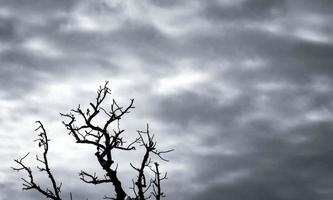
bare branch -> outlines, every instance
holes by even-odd
[[[157,155],[161,160],[166,161],[168,161],[162,157],[162,153],[163,154],[173,151],[173,149],[164,151],[160,151],[156,149],[157,142],[154,141],[154,135],[151,135],[149,130],[149,126],[147,123],[146,131],[137,131],[137,132],[139,136],[138,143],[145,148],[145,153],[141,162],[141,163],[140,167],[136,167],[132,164],[130,163],[133,169],[134,169],[138,172],[138,176],[136,181],[135,184],[138,191],[136,197],[136,198],[140,200],[144,200],[148,198],[150,198],[150,196],[146,197],[145,194],[149,189],[152,183],[153,185],[153,192],[150,193],[156,197],[154,198],[159,199],[163,196],[160,189],[160,182],[161,180],[160,175],[158,171],[158,164],[159,163],[155,162],[155,167],[157,172],[155,172],[155,179],[150,181],[150,182],[147,186],[147,182],[145,172],[145,168],[147,167],[151,168],[152,161],[150,157],[152,153],[153,154]],[[136,193],[135,186],[131,189]],[[157,188],[157,191],[154,190]],[[146,137],[143,136],[145,135]]]
[[[106,82],[104,86],[101,86],[97,92],[97,96],[94,102],[89,103],[90,108],[85,109],[88,111],[84,112],[79,105],[77,109],[70,110],[72,111],[67,114],[60,114],[69,119],[69,122],[62,122],[69,131],[69,134],[73,136],[77,143],[89,144],[96,147],[95,155],[100,165],[105,172],[106,179],[98,179],[98,177],[87,173],[81,170],[80,179],[87,183],[97,184],[109,182],[113,184],[116,194],[116,200],[124,200],[126,194],[117,175],[117,167],[114,169],[114,162],[111,150],[116,149],[126,151],[135,150],[134,144],[138,141],[135,141],[126,146],[121,134],[125,132],[119,128],[119,122],[120,118],[131,111],[134,107],[133,105],[134,101],[133,98],[125,108],[118,105],[114,99],[109,110],[102,107],[103,102],[107,99],[107,95],[111,93],[110,89],[108,87],[108,82]],[[100,113],[104,114],[108,118],[102,126],[94,124],[93,122]],[[118,130],[109,131],[109,127],[113,122],[117,122]],[[77,117],[83,119],[84,123],[76,126]]]
[[[66,119],[62,122],[70,134],[78,144],[87,144],[96,148],[95,155],[100,166],[103,170],[104,174],[100,178],[95,173],[91,174],[82,170],[79,174],[80,179],[86,183],[98,185],[99,184],[112,184],[114,189],[115,197],[104,196],[104,199],[125,200],[144,200],[149,199],[153,196],[158,200],[165,196],[161,189],[161,181],[167,178],[166,174],[162,177],[159,171],[159,164],[152,158],[167,161],[163,156],[174,149],[161,151],[156,148],[157,144],[155,140],[154,135],[150,133],[148,123],[145,131],[137,131],[138,135],[137,138],[129,142],[124,140],[125,130],[120,128],[119,121],[134,108],[134,99],[131,99],[127,106],[120,106],[113,98],[108,109],[103,106],[111,91],[108,87],[108,81],[104,85],[99,87],[96,97],[93,102],[90,102],[87,108],[82,108],[79,104],[76,109],[71,109],[69,113],[63,114],[59,114]],[[14,161],[19,165],[12,170],[19,171],[25,171],[28,175],[28,179],[22,178],[24,190],[36,190],[47,198],[57,200],[61,200],[60,194],[61,192],[61,183],[58,185],[50,170],[47,155],[49,147],[49,140],[43,125],[40,121],[37,121],[38,125],[36,131],[40,131],[39,136],[35,141],[41,149],[43,147],[43,157],[35,156],[38,163],[37,169],[41,172],[45,172],[50,180],[51,189],[42,187],[35,182],[31,168],[25,165],[23,161],[30,154],[27,154],[20,159]],[[136,178],[132,180],[133,185],[132,189],[135,196],[134,198],[129,197],[126,193],[118,176],[118,166],[113,156],[115,151],[128,151],[137,150],[138,146],[144,149],[144,154],[138,167],[131,163],[130,165],[138,174]],[[147,175],[147,167],[154,173],[154,178]],[[69,193],[70,200],[73,199],[72,193]],[[101,119],[106,119],[102,123]]]
[[[154,180],[152,180],[153,185],[153,189],[152,194],[155,198],[156,200],[160,200],[163,197],[165,197],[165,195],[161,190],[161,181],[167,179],[167,173],[162,177],[160,177],[159,166],[160,165],[156,162],[154,163],[155,167],[155,170],[151,169],[154,172],[155,176]]]
[[[81,171],[79,174],[81,180],[85,182],[85,183],[98,184],[112,182],[109,178],[108,180],[105,176],[105,179],[99,179],[96,175],[96,173],[95,173],[92,175],[84,171]],[[89,180],[87,179],[88,177],[89,179]]]
[[[36,157],[37,161],[43,164],[43,167],[36,167],[41,171],[45,171],[47,174],[52,186],[52,189],[46,188],[44,189],[35,182],[31,168],[25,165],[23,161],[29,154],[29,153],[24,156],[20,159],[13,160],[21,167],[12,167],[12,169],[19,172],[21,171],[25,171],[28,175],[29,179],[22,178],[23,182],[23,190],[36,190],[47,198],[53,199],[56,200],[61,200],[60,196],[61,188],[61,184],[59,185],[58,186],[53,175],[49,167],[47,155],[49,146],[48,142],[49,142],[46,131],[43,125],[40,121],[35,121],[38,125],[37,129],[34,131],[36,131],[40,130],[39,137],[35,140],[33,141],[38,142],[38,146],[44,150],[42,159],[40,159],[37,155]]]

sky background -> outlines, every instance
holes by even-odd
[[[94,99],[98,86],[109,80],[113,98],[124,106],[134,97],[136,109],[121,121],[121,127],[126,129],[129,137],[134,136],[137,129],[143,130],[148,122],[162,149],[174,148],[175,151],[166,156],[171,162],[161,163],[163,171],[168,171],[169,179],[162,184],[169,200],[328,200],[333,199],[333,88],[333,0],[220,0],[198,1],[152,0],[0,0],[0,195],[0,200],[27,200],[44,199],[34,192],[22,192],[20,178],[24,175],[9,170],[14,164],[13,159],[23,156],[26,152],[41,153],[33,141],[36,136],[34,120],[42,120],[51,139],[50,145],[49,162],[58,182],[62,181],[64,199],[68,199],[68,192],[72,191],[75,199],[102,199],[104,194],[112,195],[112,186],[93,186],[82,183],[77,176],[81,169],[92,171],[99,169],[91,148],[74,143],[61,123],[63,119],[58,112],[66,112],[80,104],[85,108]],[[131,160],[136,160],[139,154],[118,155],[120,176],[127,191],[133,174],[127,162]],[[36,166],[33,154],[26,162],[31,166]],[[47,184],[44,176],[35,176],[41,184]]]

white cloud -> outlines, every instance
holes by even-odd
[[[195,92],[195,87],[198,85],[203,83],[209,80],[210,75],[209,74],[204,72],[191,69],[190,69],[183,68],[178,71],[172,74],[167,76],[160,79],[154,87],[154,92],[165,95],[174,94],[184,91],[189,90],[194,90]]]
[[[70,15],[69,21],[62,26],[63,31],[82,31],[96,33],[106,33],[114,31],[120,28],[125,19],[126,19],[123,12],[123,8],[122,4],[111,3],[107,3],[106,1],[97,2],[87,1],[82,1],[74,8]]]
[[[35,37],[37,38],[30,38],[23,42],[22,47],[28,51],[28,52],[32,52],[37,55],[39,56],[41,55],[47,57],[54,58],[58,58],[62,56],[63,55],[60,49],[57,48],[57,47],[46,40],[39,38]]]
[[[299,38],[300,39],[312,42],[327,44],[328,43],[332,43],[332,37],[321,32],[308,29],[299,29],[294,32],[295,37]]]

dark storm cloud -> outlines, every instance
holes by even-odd
[[[83,32],[80,34],[67,33],[62,30],[64,25],[71,19],[66,13],[77,3],[81,1],[28,1],[9,1],[0,9],[4,14],[0,18],[1,22],[0,29],[0,39],[3,45],[0,52],[1,66],[0,73],[2,90],[6,92],[8,97],[21,95],[25,91],[33,89],[42,82],[47,82],[54,78],[65,75],[72,74],[75,68],[85,69],[90,68],[89,65],[96,67],[112,69],[116,67],[108,60],[104,59],[109,52],[100,47],[100,43],[96,42],[96,36]],[[45,75],[48,77],[46,80]]]
[[[1,20],[0,31],[0,35],[1,41],[5,42],[8,41],[9,41],[16,37],[15,36],[16,34],[14,28],[14,22],[11,20],[6,18],[2,18]]]
[[[155,0],[151,0],[150,2],[154,5],[158,6],[172,9],[174,7],[182,6],[186,5],[187,2],[185,1],[169,0],[171,1]]]
[[[160,99],[156,109],[163,121],[176,124],[180,127],[188,126],[213,125],[216,129],[216,134],[211,137],[207,136],[202,141],[202,146],[218,147],[229,146],[225,144],[234,144],[233,148],[237,149],[235,155],[218,155],[205,155],[200,159],[196,159],[192,165],[197,167],[195,171],[200,173],[192,183],[198,184],[211,183],[200,192],[196,192],[190,199],[214,199],[218,198],[235,199],[329,199],[332,195],[329,191],[332,185],[330,168],[332,156],[329,147],[329,140],[332,130],[332,118],[325,119],[324,114],[319,114],[319,122],[313,122],[302,119],[313,111],[327,111],[331,114],[332,106],[332,90],[330,86],[332,82],[332,73],[329,67],[331,61],[330,52],[331,46],[324,44],[320,45],[310,42],[302,42],[282,39],[275,45],[282,48],[281,52],[276,51],[270,52],[269,41],[253,52],[270,59],[270,63],[263,69],[247,71],[236,65],[229,70],[224,70],[214,79],[215,83],[221,86],[226,82],[233,87],[240,90],[240,95],[230,103],[220,104],[228,93],[218,93],[208,85],[199,86],[191,93],[183,93]],[[240,173],[240,178],[226,182],[218,183],[217,177],[222,179],[228,175]],[[292,125],[295,118],[301,121],[286,129],[286,124],[280,120],[288,120]],[[248,116],[249,121],[244,124],[240,123],[241,118]],[[208,91],[208,95],[202,95],[201,91]],[[188,132],[189,137],[194,137],[193,132]],[[263,114],[257,119],[254,114]],[[272,82],[274,88],[269,88]],[[263,107],[268,110],[260,111]],[[275,90],[273,83],[277,84]],[[263,88],[258,87],[263,83]],[[266,90],[264,84],[268,84]],[[323,93],[321,86],[325,88]],[[323,80],[316,80],[318,77]],[[262,96],[265,100],[261,101]]]
[[[207,3],[203,4],[203,8],[201,14],[208,19],[214,21],[218,23],[222,21],[227,21],[250,20],[268,20],[272,18],[276,15],[283,14],[286,12],[286,5],[287,1],[283,0],[272,0],[268,1],[262,0],[253,0],[249,1],[234,1],[236,2],[228,1],[210,1]]]
[[[197,123],[210,125],[217,126],[222,125],[227,126],[233,121],[235,117],[239,116],[252,110],[251,97],[246,96],[246,97],[235,100],[232,104],[232,106],[228,105],[223,106],[219,105],[219,99],[224,97],[222,96],[203,97],[199,94],[190,93],[186,94],[177,95],[167,99],[162,99],[157,106],[156,111],[158,115],[161,115],[162,120],[166,120],[175,123],[179,124],[179,126],[190,126]],[[202,88],[198,88],[199,91]]]
[[[278,137],[271,137],[272,133],[265,133],[271,136],[258,136],[249,132],[243,139],[252,146],[257,147],[252,151],[239,155],[205,156],[198,159],[194,166],[199,166],[197,170],[202,176],[192,182],[211,182],[208,187],[201,192],[197,192],[191,199],[200,199],[206,197],[206,199],[213,199],[217,197],[223,197],[229,199],[310,199],[316,198],[321,199],[328,199],[332,196],[330,189],[333,181],[326,177],[332,177],[331,166],[331,150],[328,140],[331,137],[332,125],[328,123],[318,123],[295,129],[293,134],[299,134],[306,137],[306,141],[296,143],[290,142],[288,137],[284,138]],[[233,173],[241,175],[226,182],[213,182],[216,177],[224,178]],[[197,163],[205,163],[205,167]],[[213,166],[220,166],[219,170]]]
[[[160,103],[166,108],[161,113],[165,120],[177,123],[181,126],[188,124],[184,119],[192,122],[190,126],[215,123],[217,133],[212,138],[206,137],[202,142],[202,146],[225,146],[225,144],[235,144],[237,151],[229,155],[222,152],[212,152],[211,155],[198,156],[192,164],[197,175],[191,182],[203,187],[201,192],[192,191],[196,194],[188,199],[214,199],[218,198],[235,199],[311,199],[315,198],[324,199],[329,199],[331,195],[329,191],[333,182],[326,177],[332,177],[331,169],[332,161],[330,139],[333,126],[328,122],[314,122],[302,123],[286,130],[278,125],[279,121],[267,119],[254,119],[250,122],[243,124],[239,124],[236,119],[245,113],[228,112],[231,108],[237,110],[237,101],[227,109],[212,102],[216,101],[203,100],[198,96],[187,94],[188,98],[173,97],[174,104],[170,105],[165,102]],[[280,105],[271,106],[280,110],[277,106],[283,108],[284,118],[291,118],[297,112],[291,108],[284,108]],[[256,110],[246,110],[252,107],[243,102],[242,105],[250,107],[246,109],[242,108],[246,114]],[[277,99],[275,103],[286,102],[286,99]],[[316,108],[330,103],[325,101],[325,104],[315,104]],[[227,117],[220,118],[224,110]],[[306,111],[313,109],[307,107],[302,109]],[[212,106],[216,112],[210,112]],[[235,177],[227,178],[235,173]],[[251,99],[247,104],[254,103]],[[188,134],[193,138],[193,132]]]
[[[26,105],[26,101],[35,103],[30,97],[30,92],[40,98],[46,98],[50,83],[71,84],[59,89],[64,95],[73,87],[75,100],[86,97],[85,82],[93,79],[118,78],[136,89],[125,88],[126,98],[129,94],[138,98],[138,105],[145,105],[137,110],[139,118],[153,119],[158,125],[155,129],[161,132],[163,138],[175,145],[176,153],[170,155],[171,164],[170,179],[164,184],[170,199],[231,199],[269,200],[331,199],[333,195],[330,190],[333,186],[331,137],[333,116],[332,85],[333,42],[332,38],[333,28],[331,22],[333,7],[331,0],[312,1],[263,0],[170,1],[148,0],[141,3],[110,1],[47,1],[0,1],[0,85],[3,110],[16,113],[0,117],[1,127],[6,131],[14,121],[21,121],[28,113],[41,114],[36,104]],[[7,176],[0,174],[0,199],[22,199],[22,194],[27,199],[38,199],[35,193],[17,193],[18,186],[6,180]],[[68,188],[80,198],[88,197],[92,198],[103,192],[88,187],[83,191],[69,178],[64,182],[72,183]],[[10,153],[2,153],[1,161],[9,162]],[[59,174],[67,178],[67,166],[59,169]],[[60,103],[62,99],[61,94],[55,108],[68,108]],[[54,115],[48,113],[46,117],[53,120]],[[192,77],[201,73],[196,79]]]
[[[57,1],[47,0],[43,1],[27,0],[28,1],[14,0],[10,1],[2,0],[0,3],[2,4],[2,8],[10,9],[10,10],[14,12],[18,12],[20,11],[24,13],[31,13],[36,14],[40,13],[47,14],[51,13],[55,11],[63,11],[71,9],[75,4],[79,2],[80,1],[72,0],[61,0]]]
[[[197,157],[192,165],[196,166],[195,170],[199,175],[192,182],[198,184],[209,183],[206,189],[197,193],[189,199],[214,199],[218,197],[230,199],[242,199],[246,198],[253,199],[329,199],[331,195],[328,191],[332,184],[331,180],[327,178],[333,175],[330,170],[332,156],[331,155],[330,140],[332,129],[331,121],[327,122],[312,122],[302,123],[286,130],[280,126],[278,120],[262,119],[254,119],[248,123],[241,125],[234,119],[239,117],[238,113],[226,112],[227,117],[221,118],[223,111],[228,110],[213,104],[202,101],[203,103],[193,107],[189,106],[200,97],[192,97],[183,102],[169,107],[178,111],[170,115],[174,110],[160,113],[169,120],[184,125],[183,119],[191,120],[194,124],[202,124],[219,123],[216,134],[212,138],[206,137],[202,142],[202,146],[227,146],[224,144],[234,144],[237,150],[234,154],[226,155],[221,152],[217,152],[207,155]],[[276,105],[283,109],[283,117],[292,120],[292,116],[297,112],[291,108],[286,108]],[[222,180],[235,173],[237,178],[225,182]],[[210,106],[221,112],[210,112],[211,116],[204,114],[210,110]],[[279,99],[275,103],[288,101],[292,104],[291,100]],[[326,102],[322,104],[314,104],[317,108],[330,102]],[[237,109],[237,102],[230,108]],[[273,115],[281,112],[279,108]],[[310,107],[303,110],[309,110],[314,109]],[[240,172],[240,176],[238,179],[236,174]],[[162,102],[164,106],[169,104]],[[225,119],[230,119],[226,123]],[[193,137],[193,133],[188,134]]]
[[[137,21],[133,20],[123,24],[122,28],[114,32],[109,36],[115,40],[112,44],[118,47],[127,52],[130,52],[141,57],[147,58],[146,62],[150,62],[151,64],[155,64],[170,65],[170,58],[175,57],[178,51],[179,45],[169,37],[161,32],[160,30],[151,24],[147,24]]]
[[[300,0],[302,1],[288,1],[289,5],[293,8],[305,12],[317,13],[325,15],[326,14],[331,14],[332,8],[333,6],[332,1],[326,0],[320,0],[315,3],[316,2],[309,2],[305,0]]]

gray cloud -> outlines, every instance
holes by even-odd
[[[34,148],[32,140],[33,121],[40,119],[49,127],[54,151],[50,153],[57,175],[64,183],[64,195],[71,191],[79,198],[99,198],[109,192],[109,188],[89,186],[79,182],[76,173],[78,166],[92,170],[98,166],[87,166],[88,156],[76,157],[90,150],[75,146],[60,123],[58,112],[64,112],[79,104],[84,105],[94,97],[96,87],[105,80],[111,80],[114,97],[124,102],[134,96],[137,108],[123,125],[130,132],[142,128],[148,121],[161,139],[160,146],[176,148],[176,152],[169,155],[170,163],[164,163],[170,177],[164,184],[168,199],[186,200],[191,199],[270,199],[275,200],[321,199],[325,200],[333,197],[331,145],[333,112],[332,88],[333,28],[331,24],[333,4],[327,0],[313,2],[303,1],[224,0],[208,1],[168,1],[148,0],[140,2],[100,0],[95,2],[81,1],[0,1],[0,113],[0,151],[0,160],[3,164],[0,169],[0,199],[39,199],[38,194],[31,192],[20,192],[19,177],[9,170],[13,159]],[[120,165],[126,164],[127,158],[120,158]],[[126,187],[131,183],[123,176]]]
[[[204,4],[202,11],[202,15],[208,19],[218,23],[222,21],[255,20],[260,20],[258,21],[274,18],[275,15],[283,14],[287,11],[286,6],[287,1],[283,1],[273,0],[269,1],[257,0],[251,1],[238,1],[233,2],[227,1],[214,1]]]

